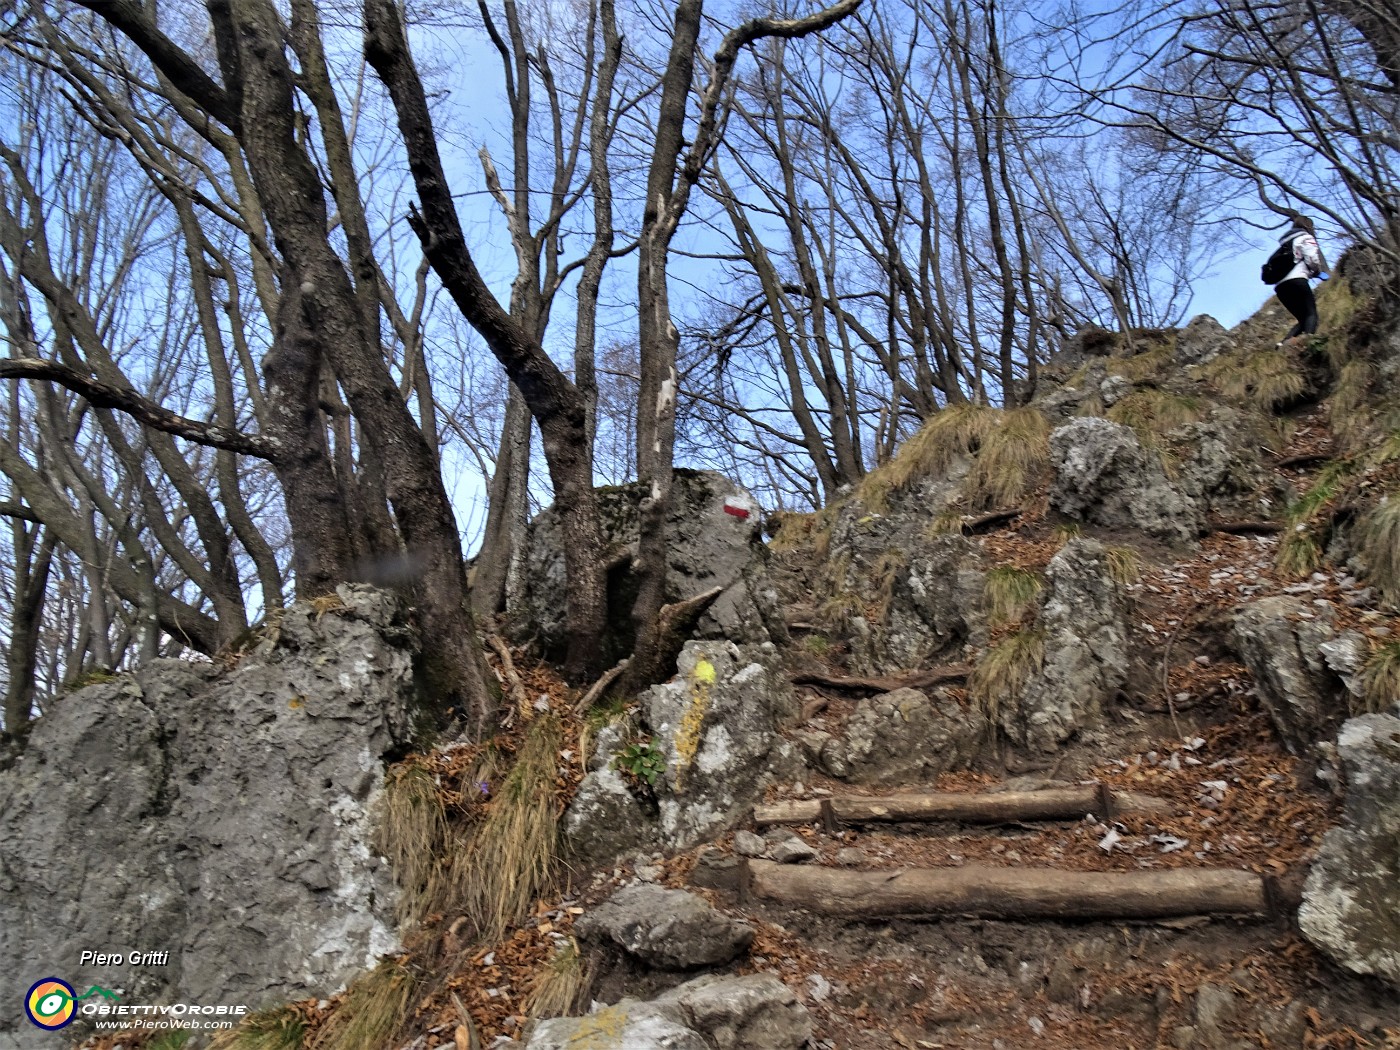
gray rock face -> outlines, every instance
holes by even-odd
[[[811,1018],[788,987],[769,973],[741,977],[706,975],[681,985],[648,1004],[627,999],[581,1018],[559,1018],[542,1022],[533,1033],[526,1050],[684,1050],[799,1050],[812,1036]]]
[[[1306,883],[1298,922],[1305,937],[1351,972],[1375,975],[1400,989],[1400,847],[1400,718],[1395,714],[1373,714],[1346,721],[1336,741],[1346,789],[1342,824],[1327,832]]]
[[[1178,333],[1173,357],[1178,365],[1203,364],[1234,348],[1237,343],[1214,317],[1202,314],[1195,317]]]
[[[583,1046],[594,1050],[712,1050],[702,1035],[677,1020],[675,1011],[625,998],[617,1004],[603,1008],[582,1018],[556,1018],[540,1022],[526,1045],[526,1050],[577,1050]]]
[[[641,697],[655,745],[665,757],[666,769],[657,786],[661,838],[669,849],[684,849],[741,820],[772,779],[780,779],[799,759],[777,730],[797,716],[796,702],[789,682],[772,645],[741,648],[722,641],[687,642],[678,661],[678,675],[670,682],[651,688]]]
[[[1074,538],[1052,558],[1047,568],[1048,593],[1036,623],[1043,633],[1045,659],[1041,671],[1030,678],[1013,703],[1003,704],[1002,725],[1010,740],[1037,750],[1050,750],[1080,732],[1100,725],[1104,706],[1126,680],[1129,662],[1126,596],[1110,574],[1106,549],[1095,540]]]
[[[0,968],[5,996],[17,1003],[31,982],[51,973],[79,986],[121,988],[126,1002],[187,1002],[249,1006],[331,993],[396,945],[393,881],[371,846],[371,812],[383,775],[382,755],[409,742],[413,719],[412,639],[397,601],[367,587],[340,589],[347,609],[322,616],[304,604],[286,611],[276,644],[268,640],[226,676],[205,665],[166,660],[62,698],[33,727],[28,747],[0,777]],[[83,951],[170,953],[162,966],[83,966]],[[4,1011],[0,1027],[16,1024],[16,1011]]]
[[[764,973],[740,977],[713,975],[702,976],[662,995],[657,1001],[659,1005],[679,1007],[691,1027],[703,1033],[721,1050],[798,1050],[812,1037],[811,1017],[791,990],[772,974]]]
[[[903,688],[864,701],[848,720],[842,737],[829,737],[821,744],[816,762],[830,775],[862,783],[879,784],[898,783],[931,778],[950,770],[964,768],[976,755],[988,726],[977,710],[963,706],[940,690],[933,698],[916,689]]]
[[[1274,480],[1272,474],[1263,468],[1256,448],[1258,441],[1251,438],[1249,422],[1241,412],[1215,405],[1205,419],[1176,428],[1168,435],[1178,458],[1175,484],[1209,512],[1228,518],[1271,517],[1290,497],[1285,485]]]
[[[1158,458],[1143,447],[1131,428],[1100,418],[1078,418],[1051,432],[1050,454],[1055,476],[1050,495],[1051,507],[1072,518],[1103,526],[1136,529],[1171,543],[1184,544],[1197,537],[1205,521],[1199,503],[1169,481]]]
[[[670,554],[666,601],[675,602],[720,586],[725,589],[697,625],[698,636],[759,643],[784,629],[775,613],[776,601],[764,582],[762,568],[764,550],[759,540],[762,511],[751,495],[720,474],[707,471],[677,470],[675,474],[672,511],[667,523]],[[559,509],[552,507],[541,513],[530,526],[524,558],[523,593],[509,596],[512,617],[523,631],[539,639],[548,657],[559,657],[564,647],[565,573]],[[639,506],[647,491],[644,485],[633,484],[596,490],[607,546],[635,550],[639,539]],[[608,621],[617,628],[605,641],[612,662],[631,652],[630,610],[636,592],[629,568],[623,567],[610,578]]]
[[[609,941],[653,968],[676,971],[730,962],[748,948],[756,932],[749,924],[726,916],[692,893],[643,884],[626,887],[580,918],[575,925],[575,933],[586,940]]]
[[[1292,754],[1306,754],[1320,741],[1330,738],[1347,714],[1345,673],[1350,645],[1337,646],[1337,634],[1323,610],[1292,596],[1273,596],[1249,603],[1236,610],[1233,631],[1236,648],[1254,676],[1258,697],[1269,714],[1282,741]]]
[[[573,863],[584,869],[609,865],[617,858],[656,844],[659,834],[655,818],[647,813],[620,773],[605,766],[586,775],[564,816],[563,836]]]

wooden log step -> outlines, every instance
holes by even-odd
[[[952,822],[986,824],[1036,820],[1077,820],[1092,812],[1103,820],[1124,813],[1173,813],[1172,803],[1135,792],[1108,789],[1105,785],[1079,785],[1070,787],[1022,791],[964,793],[956,792],[935,792],[876,797],[848,797],[825,800],[792,800],[754,807],[754,819],[758,826],[815,822],[826,819],[847,824],[912,822],[916,823]]]
[[[1043,868],[971,866],[944,868],[856,871],[808,865],[790,865],[755,859],[746,863],[745,888],[749,896],[798,906],[817,913],[853,920],[904,918],[971,917],[999,919],[1102,920],[1157,919],[1196,915],[1268,916],[1271,911],[1269,890],[1261,876],[1243,870],[1186,868],[1130,872],[1085,872]]]

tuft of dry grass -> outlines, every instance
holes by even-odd
[[[526,1001],[526,1011],[531,1019],[542,1019],[572,1015],[579,1009],[581,997],[590,983],[588,967],[575,942],[571,937],[553,958],[549,960],[538,974]]]
[[[1135,548],[1124,546],[1108,546],[1105,551],[1107,566],[1110,578],[1122,587],[1136,582],[1140,579],[1142,562],[1139,552]]]
[[[906,554],[900,550],[891,548],[885,551],[878,557],[872,569],[872,576],[876,592],[876,620],[883,624],[887,619],[895,588],[900,572],[907,567],[908,561]]]
[[[1146,381],[1161,374],[1172,366],[1175,341],[1174,337],[1158,343],[1150,349],[1121,358],[1110,358],[1107,362],[1107,371],[1111,374],[1126,378],[1135,383]]]
[[[1347,450],[1357,450],[1367,444],[1374,422],[1366,410],[1368,395],[1374,376],[1374,369],[1366,361],[1354,360],[1342,366],[1327,403],[1328,425]]]
[[[1050,423],[1043,413],[1031,406],[997,412],[994,426],[983,437],[977,460],[964,486],[970,506],[990,509],[1010,506],[1021,500],[1034,485],[1038,475],[1048,464]]]
[[[1295,578],[1305,577],[1316,571],[1322,563],[1322,551],[1317,539],[1305,525],[1299,524],[1283,536],[1275,556],[1275,569],[1283,575]]]
[[[1166,434],[1180,426],[1200,421],[1205,414],[1199,399],[1154,388],[1143,388],[1125,395],[1106,412],[1107,418],[1114,422],[1133,428],[1145,443],[1155,447]]]
[[[279,1006],[247,1015],[235,1028],[217,1033],[209,1044],[209,1050],[302,1050],[307,1034],[305,1019],[292,1006]]]
[[[984,652],[978,661],[969,679],[969,695],[979,711],[987,720],[992,733],[998,723],[1003,699],[1016,696],[1028,680],[1043,667],[1045,642],[1043,631],[1032,629],[1012,633]]]
[[[1362,695],[1353,707],[1352,714],[1378,713],[1400,702],[1400,641],[1391,641],[1375,648],[1367,660],[1361,675]]]
[[[1270,412],[1298,396],[1305,388],[1305,380],[1300,370],[1289,354],[1279,349],[1263,349],[1248,352],[1223,355],[1204,367],[1204,374],[1220,394],[1231,400],[1245,403],[1261,411]]]
[[[415,1000],[419,982],[411,970],[400,961],[387,960],[351,983],[344,997],[315,1035],[308,1050],[380,1050],[395,1045],[393,1038],[406,1019]]]
[[[485,817],[453,865],[451,879],[460,894],[465,913],[473,920],[482,939],[490,943],[500,939],[510,927],[525,919],[533,902],[546,891],[553,879],[557,857],[559,807],[557,779],[558,754],[564,745],[565,729],[557,717],[549,713],[531,721],[510,770],[493,790]]]
[[[448,819],[435,778],[426,768],[410,763],[400,763],[390,769],[386,775],[377,845],[390,864],[400,891],[398,910],[401,922],[418,921],[429,909],[435,879],[450,833]]]
[[[973,457],[963,488],[964,499],[971,510],[1006,505],[1022,498],[1048,460],[1049,421],[1036,407],[1001,410],[978,404],[966,403],[946,407],[928,420],[919,432],[908,439],[891,462],[866,476],[856,493],[862,504],[873,511],[884,511],[892,494],[905,490],[922,478],[943,475],[959,457]]]
[[[1400,602],[1400,490],[1386,496],[1363,517],[1356,531],[1361,554],[1367,565],[1369,580],[1388,602]]]
[[[1033,607],[1044,586],[1039,575],[1013,566],[997,566],[989,571],[985,577],[984,592],[988,602],[989,620],[992,625],[1002,625],[1022,620]]]

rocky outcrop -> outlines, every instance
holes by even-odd
[[[641,696],[644,727],[666,766],[654,786],[655,815],[649,814],[611,763],[627,742],[627,734],[612,734],[600,740],[596,756],[563,820],[566,844],[581,867],[602,865],[625,853],[652,846],[673,850],[687,848],[741,820],[769,783],[792,772],[801,762],[794,749],[777,731],[797,715],[794,694],[773,644],[743,647],[721,641],[688,641],[678,661],[678,674],[672,681],[653,687]]]
[[[986,736],[987,723],[978,711],[959,703],[942,690],[932,696],[911,688],[902,688],[862,702],[839,735],[808,731],[799,737],[814,764],[829,775],[861,783],[880,784],[930,780],[945,772],[966,767],[976,755]]]
[[[776,601],[762,573],[764,550],[760,542],[762,509],[748,492],[714,471],[677,470],[675,474],[671,512],[667,522],[669,557],[666,601],[676,602],[721,586],[723,590],[697,625],[696,635],[752,644],[767,641],[784,629],[775,613]],[[565,581],[563,539],[559,508],[552,507],[539,514],[528,529],[521,591],[508,599],[511,615],[522,636],[537,640],[547,657],[559,658],[565,645]],[[626,553],[635,554],[639,538],[639,506],[647,491],[646,485],[632,484],[598,489],[597,496],[607,549],[617,553],[617,563],[608,580],[608,663],[631,653],[630,613],[637,589]]]
[[[676,678],[643,693],[642,703],[657,746],[665,757],[664,781],[657,790],[661,841],[670,849],[688,848],[743,818],[768,784],[793,768],[797,754],[777,730],[797,716],[796,700],[777,653],[771,645],[742,649],[727,642],[688,642],[679,658]]]
[[[341,587],[339,609],[295,605],[236,668],[221,676],[211,665],[165,659],[60,699],[34,724],[27,749],[0,776],[0,886],[5,903],[0,928],[0,968],[8,1001],[18,1003],[29,983],[51,973],[78,987],[120,988],[127,1003],[172,1001],[249,1006],[329,994],[397,946],[392,879],[373,846],[373,804],[383,777],[383,755],[405,748],[414,729],[413,639],[398,601],[371,588]],[[82,951],[120,954],[121,965],[84,965]],[[161,963],[128,965],[131,953],[169,953]],[[0,1026],[15,1024],[17,1010],[0,1015]]]
[[[706,975],[686,983],[645,1004],[629,998],[580,1018],[559,1018],[541,1022],[532,1035],[525,1050],[565,1050],[569,1048],[597,1050],[800,1050],[812,1036],[812,1019],[791,990],[770,973],[738,977]]]
[[[583,940],[614,944],[642,963],[656,969],[680,971],[728,963],[747,950],[756,932],[749,924],[726,916],[692,893],[645,884],[624,887],[599,906],[589,911],[575,923],[574,932]]]
[[[1336,742],[1346,793],[1341,825],[1327,832],[1306,883],[1298,923],[1305,937],[1348,971],[1380,977],[1400,989],[1400,815],[1400,716],[1394,713],[1367,715],[1345,722]]]
[[[1131,428],[1100,418],[1077,418],[1050,433],[1050,456],[1055,475],[1050,494],[1050,506],[1066,516],[1099,526],[1138,530],[1170,543],[1183,544],[1195,539],[1205,523],[1200,503],[1167,479],[1159,457],[1145,449]]]
[[[1364,639],[1350,631],[1338,636],[1329,612],[1293,596],[1280,595],[1254,601],[1236,610],[1233,631],[1236,648],[1254,676],[1257,696],[1270,717],[1281,740],[1292,754],[1308,755],[1319,742],[1330,739],[1348,713],[1348,681],[1356,688],[1356,677],[1365,647]]]
[[[1002,705],[1002,727],[1013,742],[1026,747],[1047,752],[1080,732],[1096,728],[1102,720],[1104,706],[1125,682],[1129,665],[1127,603],[1123,588],[1113,579],[1106,548],[1095,540],[1073,539],[1051,559],[1046,571],[1048,592],[1035,624],[1043,639],[1044,657],[1041,669],[1030,677],[1011,704]]]
[[[1207,363],[1235,348],[1238,343],[1215,318],[1203,314],[1195,317],[1177,335],[1173,352],[1174,359],[1178,366],[1187,366]]]

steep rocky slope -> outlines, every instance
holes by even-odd
[[[526,651],[498,649],[517,724],[488,747],[446,746],[395,765],[386,784],[389,855],[398,879],[405,948],[339,995],[271,1008],[216,1045],[254,1047],[574,1047],[815,1048],[1400,1047],[1400,375],[1400,315],[1357,285],[1334,281],[1323,294],[1323,338],[1276,349],[1286,324],[1273,306],[1230,333],[1204,318],[1178,332],[1086,333],[1038,375],[1029,406],[1006,412],[960,405],[941,414],[860,486],[821,514],[781,518],[768,545],[739,528],[732,540],[753,559],[724,575],[745,614],[704,622],[671,683],[587,709]],[[557,842],[572,871],[548,868]]]

